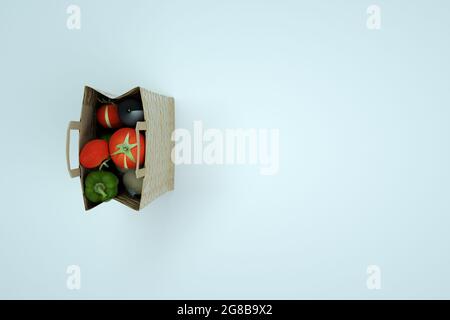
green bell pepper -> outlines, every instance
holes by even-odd
[[[119,180],[113,173],[105,171],[95,171],[88,174],[85,180],[85,194],[86,198],[92,202],[97,203],[107,201],[113,198],[117,195],[118,191],[118,186]]]
[[[111,133],[106,133],[102,135],[101,135],[100,139],[102,139],[109,143],[109,141],[112,135]]]

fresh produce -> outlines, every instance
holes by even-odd
[[[131,127],[135,127],[138,121],[144,121],[144,113],[143,108],[141,102],[135,99],[127,99],[118,103],[119,116],[122,123],[127,126]]]
[[[107,201],[113,198],[117,195],[118,191],[118,186],[119,180],[113,173],[105,171],[95,171],[88,174],[85,180],[85,195],[88,200],[92,202],[97,203]]]
[[[108,143],[104,140],[100,139],[96,139],[88,142],[82,149],[79,156],[79,160],[82,166],[89,169],[95,168],[101,165],[105,160],[109,158],[109,154]]]
[[[97,99],[98,107],[92,110],[97,120],[91,132],[95,134],[95,138],[84,145],[81,150],[79,156],[80,166],[88,170],[82,170],[82,176],[84,197],[90,204],[104,202],[117,197],[119,191],[130,198],[142,195],[144,178],[136,178],[136,169],[138,165],[145,166],[146,143],[145,135],[135,130],[138,121],[145,121],[142,101],[136,97],[118,100],[106,99]],[[140,150],[138,159],[138,145]]]
[[[116,166],[123,169],[131,169],[136,168],[137,160],[137,143],[136,130],[129,128],[121,128],[114,133],[111,137],[109,143],[109,150],[111,158]],[[139,134],[140,153],[139,158],[139,164],[143,164],[145,155],[145,140],[143,135]]]
[[[122,179],[124,185],[126,189],[132,196],[139,195],[141,194],[142,190],[143,182],[143,178],[136,178],[136,174],[135,171],[129,171],[124,174],[124,175]]]
[[[123,125],[122,124],[119,117],[118,107],[114,104],[110,103],[109,104],[105,104],[98,108],[97,113],[97,120],[101,125],[102,127],[107,128],[119,128]]]

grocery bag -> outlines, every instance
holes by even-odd
[[[84,90],[84,94],[80,120],[69,122],[66,139],[66,153],[67,167],[71,178],[80,177],[83,194],[84,206],[87,211],[100,204],[89,202],[84,193],[84,181],[89,171],[80,165],[76,168],[71,168],[70,159],[70,131],[75,130],[79,131],[79,153],[87,142],[97,137],[98,127],[96,116],[96,108],[104,101],[115,103],[127,98],[140,99],[144,112],[144,121],[137,122],[135,129],[137,136],[141,133],[145,136],[145,162],[136,166],[135,173],[137,178],[143,177],[143,184],[141,196],[132,196],[124,190],[119,189],[118,195],[113,199],[135,210],[140,210],[163,194],[174,189],[174,164],[171,159],[171,153],[175,143],[171,138],[175,123],[175,113],[174,99],[152,92],[141,87],[137,87],[118,97],[87,86]],[[137,150],[139,156],[141,148],[138,142]]]

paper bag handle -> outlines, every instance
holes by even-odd
[[[145,176],[145,168],[139,168],[140,151],[141,151],[140,145],[140,141],[139,137],[140,131],[146,131],[147,129],[147,124],[145,121],[141,121],[136,123],[136,134],[137,148],[137,152],[136,171],[136,178],[141,178]]]
[[[80,130],[80,122],[78,121],[71,121],[68,126],[66,138],[66,155],[67,167],[70,177],[74,178],[75,177],[79,177],[80,175],[80,170],[79,166],[78,168],[71,169],[70,164],[70,131],[73,130]]]

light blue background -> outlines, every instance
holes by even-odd
[[[167,298],[266,298],[270,299],[329,298],[450,298],[450,234],[449,59],[450,3],[446,1],[331,1],[207,1],[32,1],[2,0],[0,6],[1,169],[0,298]],[[176,127],[191,128],[193,120],[202,120],[206,128],[280,128],[280,173],[275,176],[260,176],[255,166],[177,166],[175,191],[158,199],[138,215],[118,202],[107,203],[85,215],[79,181],[69,179],[65,162],[65,132],[68,121],[79,119],[84,84],[119,94],[139,85],[176,98]],[[382,30],[372,32],[366,28],[366,8],[376,2],[382,9]],[[73,263],[82,267],[81,291],[71,291],[66,288],[66,268]],[[380,265],[382,290],[372,291],[366,288],[366,267],[372,264]],[[66,7],[73,3],[81,7],[81,31],[66,29]]]

